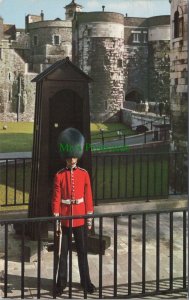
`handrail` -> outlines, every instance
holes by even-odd
[[[172,212],[174,213],[187,211],[187,207],[184,207],[180,208],[168,208],[152,210],[136,211],[123,212],[105,213],[99,213],[80,215],[74,216],[70,216],[42,217],[29,218],[15,219],[4,220],[0,220],[0,224],[2,225],[9,224],[23,223],[28,222],[30,223],[35,222],[42,222],[58,220],[64,220],[83,219],[93,218],[110,217],[118,217],[135,215],[156,214],[167,213]]]

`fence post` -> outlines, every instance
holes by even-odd
[[[104,147],[104,129],[102,128],[101,127],[100,132],[101,132],[102,144]]]
[[[144,142],[146,145],[146,130],[144,133]]]

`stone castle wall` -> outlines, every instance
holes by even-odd
[[[171,60],[171,70],[170,77],[171,81],[170,90],[170,97],[173,137],[177,150],[182,149],[186,150],[187,146],[187,140],[188,100],[188,56],[187,39],[188,33],[187,29],[188,15],[188,0],[172,0],[171,3]],[[183,31],[181,35],[175,38],[174,27],[174,15],[177,10],[179,10],[179,14],[183,19]]]
[[[33,120],[34,108],[34,95],[35,87],[31,80],[37,74],[31,74],[27,73],[27,65],[14,49],[10,48],[10,44],[7,42],[2,42],[1,47],[0,72],[0,107],[1,119],[4,120],[11,121],[17,119],[18,104],[20,108],[19,110],[20,116],[24,113],[27,117],[23,120]]]
[[[59,19],[43,21],[43,16],[32,16],[28,15],[26,18],[26,31],[22,30],[18,30],[16,40],[13,40],[7,49],[13,57],[18,57],[17,62],[19,66],[12,64],[12,72],[16,74],[19,69],[21,69],[20,75],[23,89],[22,94],[19,99],[21,103],[20,107],[23,118],[27,116],[31,119],[34,114],[35,90],[35,85],[28,82],[33,73],[39,73],[56,61],[64,58],[67,56],[92,78],[93,82],[90,85],[90,95],[91,119],[100,121],[107,120],[118,120],[120,109],[128,95],[133,96],[133,92],[138,93],[134,100],[138,101],[152,98],[149,92],[149,87],[156,84],[156,80],[149,79],[149,66],[150,48],[155,53],[159,53],[163,42],[168,43],[167,36],[169,24],[169,16],[152,17],[147,19],[141,18],[124,17],[121,13],[102,12],[76,13],[73,22],[73,29],[71,20],[64,21]],[[15,109],[17,101],[16,90],[18,87],[17,79],[18,75],[14,75],[15,79],[6,85],[0,78],[1,94],[1,111],[6,114],[11,113],[16,113]],[[2,70],[6,73],[5,78],[9,73],[8,68],[2,64],[8,65],[13,58],[1,59]],[[134,32],[139,33],[139,42],[133,41]],[[60,42],[58,46],[54,44],[54,36],[59,36]],[[0,55],[4,50],[0,45]],[[2,27],[0,18],[0,33]],[[37,45],[33,43],[37,38]],[[152,54],[150,59],[154,60]]]

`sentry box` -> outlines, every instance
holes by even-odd
[[[90,144],[91,140],[90,135],[90,120],[89,97],[89,83],[92,79],[76,66],[67,58],[55,63],[46,69],[31,81],[36,83],[36,100],[35,107],[34,134],[32,158],[32,167],[31,184],[29,208],[29,217],[42,217],[51,215],[50,206],[52,193],[53,179],[56,172],[64,167],[63,163],[60,159],[57,142],[58,137],[61,131],[69,127],[73,127],[77,129],[84,135],[86,143]],[[91,152],[88,148],[84,153],[79,165],[87,170],[91,175]],[[44,237],[49,233],[45,225],[41,233]],[[35,240],[35,226],[33,226],[34,232],[30,234]]]

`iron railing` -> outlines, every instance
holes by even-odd
[[[88,254],[89,266],[92,266],[91,278],[93,282],[97,287],[97,291],[92,298],[128,298],[146,296],[164,293],[170,293],[186,291],[187,285],[187,213],[187,209],[182,209],[160,210],[154,211],[110,213],[106,214],[95,214],[91,216],[94,218],[96,241],[98,240],[99,253],[96,255]],[[1,261],[1,266],[4,260],[4,272],[3,289],[4,297],[13,296],[24,298],[26,295],[26,291],[30,290],[31,296],[39,298],[45,296],[55,298],[56,278],[56,260],[57,254],[55,248],[53,252],[43,254],[42,260],[41,248],[42,244],[41,229],[44,225],[49,227],[52,234],[49,242],[55,242],[56,238],[56,224],[57,220],[69,219],[71,228],[71,220],[76,217],[45,217],[43,218],[37,218],[14,220],[8,220],[0,221],[1,228],[0,232],[2,241],[1,252],[5,254]],[[65,297],[72,298],[76,297],[87,298],[87,292],[75,287],[74,281],[78,280],[76,258],[74,258],[73,246],[70,242],[69,257],[69,283],[64,295]],[[29,239],[25,235],[27,231],[28,224],[35,224],[38,231],[38,237],[35,243],[36,261],[36,267],[33,271],[27,272],[28,266],[25,262],[26,258],[26,250],[25,246]],[[104,232],[111,237],[111,247],[103,254],[103,238]],[[16,224],[20,226],[20,234],[15,241],[12,226]],[[17,276],[14,282],[14,272],[11,268],[11,262],[17,260]],[[90,216],[77,216],[77,217],[86,219]],[[12,242],[15,247],[11,250]]]
[[[95,140],[92,145],[95,149],[95,146],[100,145],[100,144],[105,146],[106,145],[110,143],[118,143],[119,141],[119,145],[126,145],[131,137],[136,139],[136,144],[145,144],[154,141],[166,141],[170,140],[170,130],[167,126],[167,128],[161,128],[161,130],[157,129],[153,130],[153,122],[149,121],[141,125],[136,126],[132,127],[133,131],[136,130],[136,134],[135,135],[131,134],[129,135],[123,130],[119,130],[115,131],[114,135],[109,135],[113,133],[112,131],[105,134],[104,132],[94,135],[93,139],[95,139]],[[149,131],[147,127],[149,123],[151,128]],[[138,143],[137,140],[140,133],[140,140]],[[149,135],[152,137],[149,139],[147,139],[147,135]]]
[[[184,165],[184,160],[185,158],[184,153],[177,152],[157,153],[116,153],[105,153],[93,154],[92,158],[93,172],[93,193],[96,205],[103,202],[120,201],[126,201],[130,199],[142,199],[148,201],[149,199],[166,198],[170,195],[184,194],[185,189],[186,181],[185,183],[186,176],[184,176],[184,168],[180,167]]]
[[[103,202],[122,201],[126,201],[132,199],[145,200],[168,197],[168,195],[175,195],[185,193],[186,177],[184,174],[184,168],[180,167],[184,165],[185,153],[178,152],[158,153],[123,153],[93,153],[92,158],[92,181],[94,200],[96,205]],[[20,158],[18,159],[0,159],[0,203],[1,207],[28,205],[31,176],[31,159]]]
[[[29,195],[30,184],[31,172],[31,158],[13,158],[7,159],[0,159],[0,206],[4,207],[15,206],[19,206],[28,205]]]
[[[93,142],[97,142],[99,141],[103,145],[110,141],[118,141],[124,145],[125,145],[128,138],[132,137],[136,137],[139,133],[144,136],[143,140],[144,144],[148,142],[146,138],[146,131],[148,131],[154,135],[153,140],[157,140],[166,141],[170,139],[170,131],[169,127],[165,127],[160,130],[156,129],[153,129],[155,125],[155,128],[158,124],[160,125],[161,124],[165,126],[170,124],[170,121],[168,117],[164,116],[158,118],[157,117],[155,121],[147,121],[140,118],[142,117],[135,117],[135,119],[137,119],[142,122],[141,123],[140,125],[136,125],[131,127],[131,129],[133,133],[128,134],[127,130],[123,128],[117,129],[118,130],[107,131],[102,128],[96,133],[91,134],[91,138]]]

